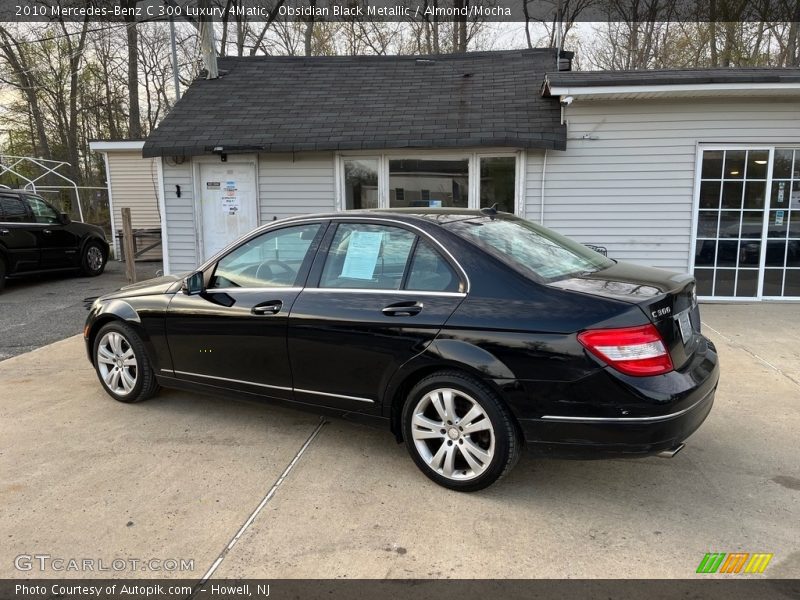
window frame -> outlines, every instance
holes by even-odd
[[[700,213],[700,190],[703,179],[702,175],[703,157],[705,151],[769,151],[769,157],[765,181],[766,191],[761,237],[756,238],[762,245],[762,249],[758,269],[756,296],[737,296],[705,295],[699,296],[699,300],[722,300],[726,302],[749,302],[767,300],[798,301],[797,296],[774,296],[763,294],[766,268],[766,245],[769,239],[767,234],[769,223],[770,212],[773,208],[771,198],[775,154],[777,150],[786,149],[792,149],[797,150],[800,146],[795,143],[709,143],[697,142],[695,146],[695,166],[689,253],[688,272],[694,276],[696,266],[697,232]],[[700,264],[701,269],[708,268]],[[740,270],[737,265],[734,271]],[[716,266],[710,269],[718,270]],[[783,266],[784,271],[789,267]]]
[[[525,173],[527,161],[526,151],[522,149],[465,149],[464,151],[454,150],[389,150],[382,152],[344,152],[335,154],[335,189],[337,210],[346,212],[346,194],[345,161],[349,159],[376,160],[378,165],[378,209],[390,209],[389,164],[391,160],[412,160],[416,159],[445,160],[468,160],[468,209],[480,209],[480,160],[484,158],[515,158],[514,205],[513,214],[524,217],[525,209]]]

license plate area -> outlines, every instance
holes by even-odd
[[[693,330],[690,317],[690,310],[685,310],[678,314],[676,318],[679,328],[682,340],[684,345],[688,344],[691,339],[693,334]]]

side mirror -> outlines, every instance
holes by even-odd
[[[67,225],[71,223],[71,219],[67,213],[60,213],[58,221],[63,225]]]
[[[197,295],[203,292],[204,288],[204,276],[202,271],[198,271],[193,273],[184,279],[181,289],[182,292],[187,295]]]

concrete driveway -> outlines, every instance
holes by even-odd
[[[34,558],[29,572],[14,567],[16,557],[37,555],[126,565],[102,576],[246,578],[385,578],[692,577],[705,552],[774,552],[764,577],[800,578],[800,464],[797,445],[800,422],[800,304],[756,305],[703,305],[706,332],[719,347],[723,372],[716,403],[708,420],[675,458],[581,462],[524,458],[507,478],[486,491],[469,495],[450,492],[425,479],[389,433],[291,410],[170,391],[145,403],[129,406],[115,402],[102,392],[77,336],[0,363],[0,506],[0,577],[98,577],[97,571],[42,571]],[[175,569],[152,570],[151,559],[169,563]]]

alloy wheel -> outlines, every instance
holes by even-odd
[[[433,471],[449,479],[464,481],[473,479],[484,473],[491,463],[495,449],[495,432],[489,416],[481,405],[468,394],[453,388],[439,388],[428,392],[420,399],[414,409],[411,421],[411,433],[417,453]]]
[[[97,364],[102,380],[111,392],[120,396],[126,396],[132,391],[136,384],[138,375],[138,363],[133,349],[127,339],[117,331],[109,331],[101,339],[97,347]]]
[[[98,271],[102,267],[103,263],[103,254],[100,248],[95,245],[92,245],[87,249],[86,258],[88,268],[92,271]]]

